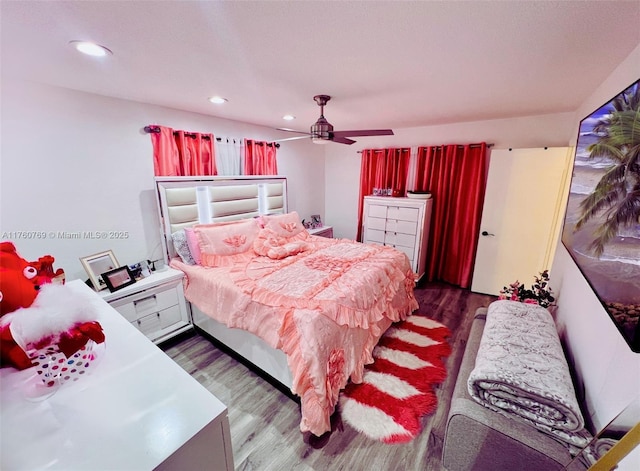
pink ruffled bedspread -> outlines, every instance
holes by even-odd
[[[260,255],[233,267],[210,268],[190,266],[174,260],[171,265],[187,274],[185,296],[203,312],[229,327],[247,330],[260,337],[273,347],[285,351],[293,378],[292,392],[300,396],[302,409],[301,431],[320,435],[331,429],[330,422],[340,392],[350,378],[355,383],[361,383],[365,365],[374,362],[371,353],[381,336],[392,322],[403,320],[419,307],[413,294],[414,276],[406,255],[392,248],[363,244],[351,241],[310,237],[305,251],[279,260]]]

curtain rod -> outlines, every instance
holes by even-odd
[[[160,133],[160,127],[146,126],[145,125],[144,130],[147,133]],[[185,137],[195,138],[197,134],[193,133],[184,132]],[[201,136],[203,139],[208,140],[210,139],[209,136],[203,135],[205,136]],[[175,135],[179,135],[178,131],[174,131],[173,134]],[[215,138],[219,141],[221,139],[219,138]]]
[[[444,146],[430,146],[423,145],[414,147],[434,147],[438,149],[440,149]],[[470,144],[469,147],[473,148],[482,146],[480,145],[482,144]],[[485,147],[490,148],[494,146],[494,143],[490,143],[485,145],[487,146]],[[464,145],[458,145],[456,146],[460,148],[465,147]],[[363,151],[361,150],[356,152],[358,153],[362,153]],[[404,149],[407,150],[411,150],[409,149]],[[379,150],[383,150],[385,149],[381,149]]]
[[[147,133],[160,133],[160,127],[146,126],[145,125],[144,130]],[[193,133],[184,132],[185,137],[195,138],[197,134]],[[209,136],[203,135],[205,136],[200,136],[205,140],[210,140]],[[221,142],[223,138],[219,137],[215,137],[216,141]],[[278,148],[280,147],[280,143],[274,143],[275,147]],[[178,131],[174,131],[173,134],[178,135]],[[261,141],[257,141],[255,142],[262,143]],[[228,138],[227,141],[228,143]]]

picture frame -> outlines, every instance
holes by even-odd
[[[135,283],[136,279],[133,273],[127,265],[111,270],[102,274],[101,276],[103,280],[110,292],[113,292]]]
[[[323,224],[321,220],[321,216],[319,215],[311,215],[311,227],[314,228],[318,228],[323,227]]]
[[[562,234],[562,242],[605,310],[633,352],[640,353],[640,319],[635,308],[640,302],[640,286],[637,282],[640,277],[640,212],[636,207],[626,204],[625,199],[618,196],[632,187],[632,179],[637,173],[632,165],[628,165],[630,171],[614,171],[625,166],[626,159],[633,159],[627,136],[633,136],[632,125],[625,118],[630,115],[637,122],[640,110],[627,110],[640,98],[640,79],[581,120],[574,157],[572,175]]]
[[[80,261],[89,277],[89,279],[93,287],[96,291],[100,291],[108,287],[107,286],[101,275],[117,268],[120,266],[112,250],[108,250],[80,258]]]

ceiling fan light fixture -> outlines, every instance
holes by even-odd
[[[312,136],[313,143],[317,140],[319,144],[320,142],[325,143],[331,139],[331,134],[333,131],[333,126],[323,117],[325,116],[321,116],[310,128],[310,133]]]
[[[105,47],[95,43],[88,41],[77,40],[73,40],[68,43],[78,51],[84,54],[89,55],[93,57],[104,57],[108,55],[113,55],[113,52],[109,49]]]
[[[225,98],[218,96],[213,96],[208,98],[209,101],[214,104],[223,104],[229,101]]]
[[[286,128],[278,128],[278,130],[293,132],[301,134],[308,134],[311,138],[312,142],[318,144],[325,144],[328,142],[333,142],[342,144],[351,145],[357,142],[350,137],[365,136],[373,136],[394,135],[392,129],[372,129],[341,131],[334,131],[334,127],[328,122],[324,116],[324,107],[331,98],[329,95],[315,95],[314,100],[320,107],[320,116],[316,122],[310,127],[310,132],[308,133]],[[300,139],[298,138],[284,139],[287,140]]]

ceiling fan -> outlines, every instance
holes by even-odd
[[[301,134],[305,134],[305,136],[283,139],[281,141],[300,139],[310,137],[314,143],[320,143],[335,142],[350,145],[357,142],[348,138],[360,136],[370,136],[393,135],[393,131],[390,129],[366,130],[335,131],[332,125],[324,118],[324,107],[331,98],[329,95],[317,95],[313,97],[321,110],[319,119],[311,126],[309,133],[302,132],[287,128],[278,128],[278,130],[297,133]]]

